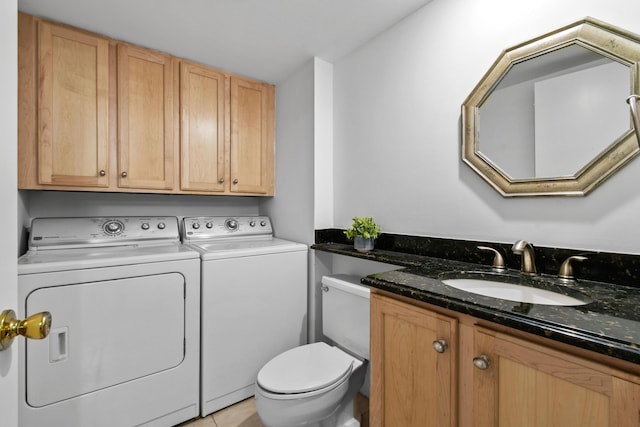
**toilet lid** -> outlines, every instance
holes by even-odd
[[[257,382],[263,388],[271,392],[284,394],[303,393],[324,388],[347,376],[352,369],[355,359],[351,356],[336,347],[332,347],[323,342],[319,342],[298,347],[287,351],[270,360],[259,372],[257,376]]]

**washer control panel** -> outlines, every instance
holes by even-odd
[[[29,249],[44,248],[93,246],[127,244],[142,244],[146,242],[152,243],[158,241],[179,241],[178,217],[87,217],[85,218],[36,218],[32,220],[29,244]]]
[[[185,217],[183,220],[183,240],[198,239],[219,239],[233,237],[256,236],[269,236],[273,234],[271,223],[269,217],[265,216],[249,216],[219,217]]]

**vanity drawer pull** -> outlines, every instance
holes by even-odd
[[[473,358],[473,363],[477,369],[485,370],[489,368],[491,364],[490,359],[489,357],[483,354],[480,355],[480,356]]]
[[[434,350],[438,353],[444,353],[448,347],[448,344],[446,340],[440,339],[442,340],[439,340],[433,341],[432,346]]]

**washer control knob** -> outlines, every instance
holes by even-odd
[[[213,228],[213,223],[211,222],[207,222],[206,225],[207,228],[209,229]]]
[[[200,228],[200,224],[198,223],[193,223],[192,226],[193,229],[198,229]]]
[[[160,222],[159,224],[158,222],[158,226],[157,224],[158,229],[162,230],[165,229],[166,226],[164,222]]]
[[[235,231],[237,230],[239,225],[237,221],[237,220],[230,218],[225,221],[225,225],[227,229],[231,231]]]
[[[144,230],[148,230],[149,228],[149,224],[147,223],[142,223],[141,228]]]
[[[266,222],[265,220],[261,220],[260,223],[260,224],[262,227],[266,226]]]
[[[107,221],[103,226],[103,229],[107,234],[111,235],[115,235],[119,234],[124,230],[124,226],[120,221],[114,220],[109,220],[111,221]]]
[[[254,220],[251,220],[249,224],[251,227],[255,227],[256,224]]]

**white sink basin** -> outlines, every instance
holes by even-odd
[[[565,306],[573,306],[584,305],[588,303],[582,300],[569,296],[542,289],[514,284],[482,279],[458,278],[442,280],[446,285],[462,290],[480,295],[518,302],[548,305]]]

